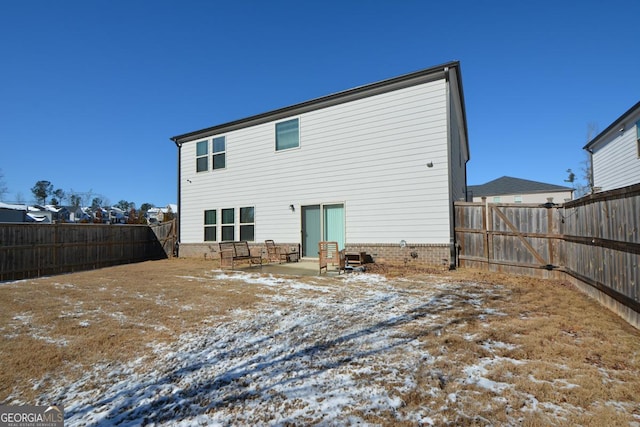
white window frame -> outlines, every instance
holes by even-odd
[[[245,240],[255,242],[255,206],[246,206],[238,208],[239,215],[238,220],[239,228],[238,233],[240,240]],[[252,209],[253,213],[252,217],[252,222],[242,222],[242,209]],[[242,228],[249,226],[253,228],[253,239],[244,239],[242,234]]]
[[[198,141],[196,143],[196,172],[199,173],[205,172],[209,171],[209,158],[208,160],[209,154],[209,140],[207,139],[208,140]],[[198,154],[198,147],[202,145],[203,144],[205,144],[206,148],[206,152],[203,154]],[[202,170],[199,170],[199,161],[201,160],[204,159],[206,163],[206,168]]]
[[[222,170],[226,169],[227,165],[227,155],[226,157],[227,149],[227,145],[226,136],[220,136],[212,138],[211,148],[212,154],[211,158],[212,164],[212,171]],[[216,156],[224,156],[224,167],[216,167],[215,164],[215,160],[214,160]],[[216,140],[222,140],[224,145],[224,150],[216,151]]]
[[[217,222],[218,214],[217,209],[206,209],[204,212],[204,220],[203,218],[204,226],[204,232],[203,241],[208,242],[216,242],[218,234],[217,226],[218,220]],[[215,218],[215,223],[207,223],[207,212],[214,212]],[[213,229],[214,236],[214,240],[207,239],[207,230],[211,230],[209,229]]]
[[[286,120],[280,121],[275,123],[274,128],[274,144],[275,152],[283,152],[292,150],[299,149],[301,145],[301,124],[300,126],[301,121],[299,117],[294,118],[290,118]],[[287,123],[292,122],[297,121],[297,144],[294,146],[282,148],[278,148],[278,126]]]
[[[236,214],[237,208],[222,208],[220,216],[220,241],[236,241],[236,225],[237,223],[236,218]],[[233,223],[225,223],[224,211],[233,210]],[[233,230],[233,234],[232,239],[225,239],[224,233],[225,229],[229,229]]]

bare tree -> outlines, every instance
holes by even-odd
[[[575,174],[571,169],[567,169],[568,177],[564,182],[570,182],[574,190],[574,197],[579,198],[584,196],[593,192],[593,177],[592,158],[591,154],[585,151],[583,161],[580,162],[580,170],[579,172],[581,176],[577,180]],[[593,122],[589,122],[587,125],[587,132],[586,139],[588,144],[598,133],[598,126]]]

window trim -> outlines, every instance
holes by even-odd
[[[296,117],[285,120],[275,122],[274,127],[274,144],[275,152],[282,152],[296,149],[300,149],[301,145],[300,118]],[[287,123],[294,122],[294,120],[297,124],[297,143],[295,146],[280,148],[278,148],[278,126]]]
[[[235,233],[236,221],[236,208],[221,208],[221,226],[220,241],[235,241],[236,231]],[[232,211],[233,215],[232,222],[225,222],[224,211]],[[232,239],[226,239],[224,233],[225,229],[232,229]]]
[[[217,213],[217,209],[206,209],[204,212],[204,233],[203,242],[217,242],[217,225],[218,227],[217,220],[218,216]],[[207,222],[207,212],[213,212],[215,221],[212,223]],[[214,238],[213,240],[207,239],[207,230],[210,230],[213,229]]]
[[[238,220],[239,232],[239,236],[240,240],[244,240],[252,242],[255,242],[255,206],[244,206],[239,208],[239,216]],[[252,209],[252,222],[242,222],[242,209]],[[243,227],[252,227],[252,231],[253,239],[243,239],[243,232],[242,234]]]
[[[246,206],[227,208],[204,209],[203,214],[203,242],[220,242],[241,240],[245,240],[249,242],[256,242],[256,236],[255,232],[256,228],[256,209],[254,204],[250,206]],[[243,220],[242,209],[251,209],[252,213],[251,218],[252,222],[240,222]],[[252,227],[252,239],[242,239],[242,231],[243,227]],[[207,240],[207,229],[212,229],[216,240]],[[232,230],[232,240],[224,239],[225,230]],[[207,223],[207,213],[213,212],[215,222]],[[226,218],[232,222],[225,222],[224,215],[224,211],[232,211],[233,215]],[[239,239],[235,238],[239,235]]]
[[[196,144],[196,173],[208,172],[209,170],[208,155],[209,157],[209,140],[207,139],[208,140],[197,141]],[[204,143],[206,148],[206,152],[203,154],[198,154],[198,147]],[[201,170],[199,168],[199,164],[200,160],[203,160],[203,158],[206,163],[205,168]]]
[[[211,138],[212,144],[211,150],[212,164],[212,171],[223,170],[227,168],[227,156],[226,158],[227,150],[227,146],[226,135],[219,136]],[[224,166],[216,168],[215,164],[215,156],[224,156]],[[221,151],[215,151],[215,144],[216,140],[222,140],[225,148]]]

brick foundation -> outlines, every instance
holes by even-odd
[[[449,244],[413,244],[409,243],[403,248],[398,244],[358,244],[346,244],[346,252],[365,252],[372,262],[395,264],[405,263],[423,265],[449,265],[450,257]],[[187,258],[219,259],[218,253],[219,247],[217,243],[208,244],[181,244],[179,248],[179,256]],[[249,243],[252,254],[257,255],[261,253],[266,258],[266,249],[263,243]],[[296,243],[278,243],[278,246],[295,249],[300,246]]]
[[[346,244],[346,252],[364,252],[371,257],[373,262],[393,264],[399,264],[404,263],[424,265],[449,265],[450,255],[449,244],[413,244],[409,243],[403,248],[398,244]]]

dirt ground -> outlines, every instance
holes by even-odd
[[[87,379],[88,372],[145,360],[134,369],[141,372],[161,358],[151,348],[175,346],[185,336],[235,324],[240,313],[250,313],[310,311],[314,307],[294,305],[296,300],[317,298],[327,304],[354,300],[375,288],[387,295],[407,295],[433,303],[420,305],[421,314],[399,313],[409,320],[391,325],[396,336],[411,337],[411,344],[430,356],[406,368],[413,384],[407,387],[387,386],[403,403],[393,411],[349,408],[350,415],[366,423],[389,425],[559,425],[640,425],[640,332],[568,284],[471,270],[452,271],[431,267],[372,266],[358,283],[345,278],[283,277],[266,286],[257,272],[248,279],[222,275],[213,262],[195,259],[170,259],[0,284],[0,404],[51,404],[50,398],[62,399],[66,407],[72,407],[80,392],[102,394],[107,388],[106,383],[122,380],[120,373],[111,379]],[[316,414],[286,421],[292,424],[342,423],[338,415]],[[372,381],[376,374],[361,374],[353,381]],[[245,419],[248,424],[256,422],[270,424],[270,420]],[[217,412],[232,411],[227,405],[216,408]],[[366,275],[375,279],[375,284],[367,284]],[[360,331],[369,328],[363,317]],[[482,373],[468,374],[471,366]],[[73,398],[68,390],[79,388]],[[221,420],[243,421],[236,417]],[[67,393],[57,392],[63,385]],[[284,286],[293,286],[284,294]],[[211,407],[202,413],[214,413]]]

